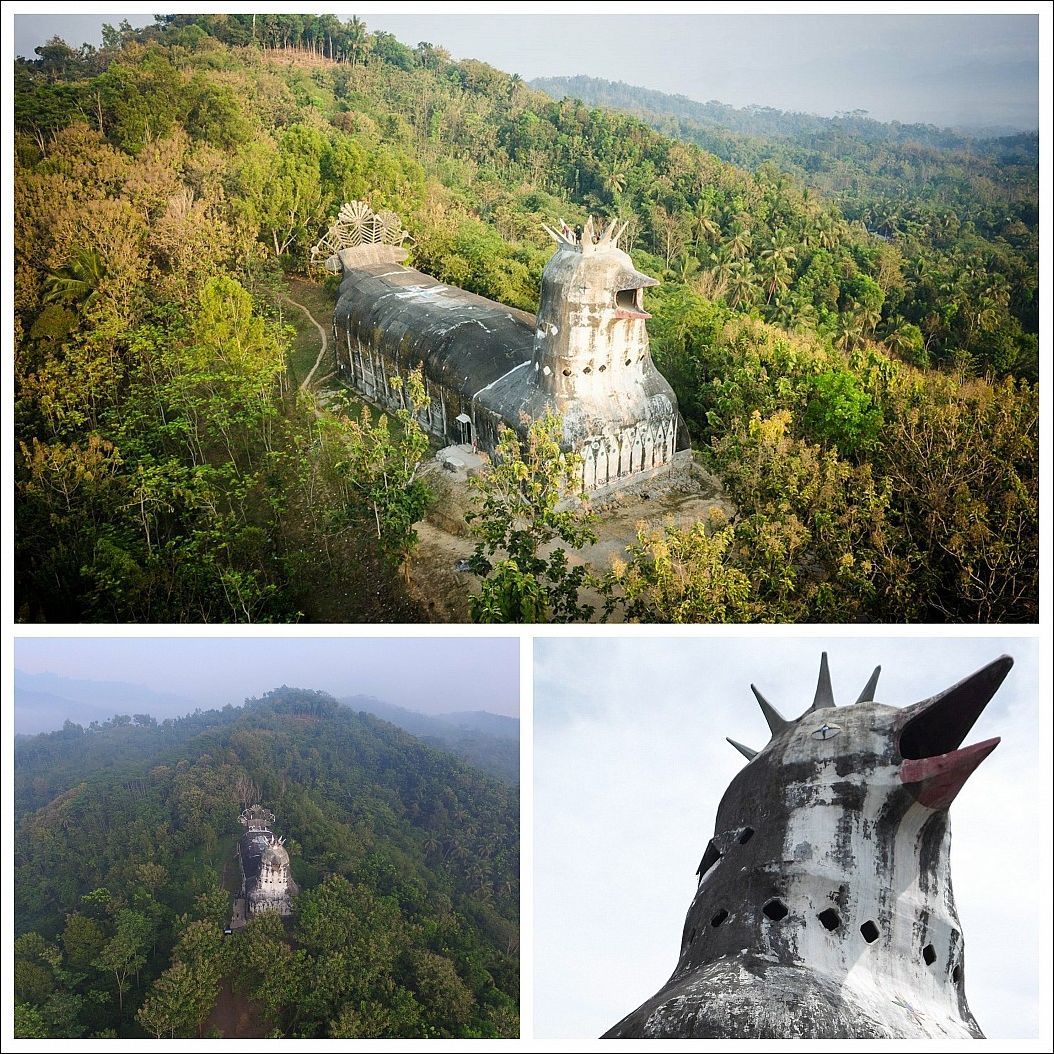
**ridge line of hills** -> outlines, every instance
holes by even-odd
[[[223,714],[243,707],[195,707],[192,701],[174,694],[156,692],[131,683],[70,678],[49,674],[35,675],[16,669],[15,712],[16,742],[23,744],[38,736],[59,734],[63,729],[58,717],[63,716],[66,724],[97,732],[121,724],[148,728],[159,723],[150,706],[163,705],[169,712],[159,720],[163,724],[211,714]],[[434,748],[442,750],[509,784],[519,781],[519,719],[484,711],[458,711],[431,715],[390,704],[369,695],[356,695],[338,699],[328,693],[321,693],[355,712],[364,712],[397,727]],[[21,730],[40,705],[47,706],[53,727],[29,732]],[[56,694],[64,688],[75,696],[71,698]],[[56,689],[52,692],[31,687],[38,684]],[[77,714],[77,708],[91,707],[87,714]],[[173,705],[183,708],[179,714],[170,713]]]
[[[574,97],[586,102],[599,100],[605,93],[612,101],[606,105],[629,111],[630,105],[617,105],[614,100],[621,98],[643,110],[649,108],[698,120],[708,120],[715,126],[747,135],[791,137],[809,129],[817,130],[842,129],[866,140],[889,138],[923,141],[942,148],[1020,137],[1038,138],[1038,129],[1005,126],[961,127],[922,122],[878,119],[861,110],[848,111],[829,116],[802,110],[787,110],[763,104],[736,106],[713,98],[705,101],[680,93],[671,93],[619,80],[577,75],[537,77],[527,81],[531,86],[555,98]]]

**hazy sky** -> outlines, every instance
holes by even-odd
[[[1034,14],[717,14],[680,10],[675,13],[613,14],[611,5],[562,4],[529,13],[402,13],[391,12],[365,2],[354,9],[372,30],[385,29],[412,46],[423,39],[445,47],[457,58],[474,57],[524,77],[588,75],[739,106],[754,104],[825,114],[862,108],[881,120],[920,121],[946,125],[1038,127],[1038,16]],[[134,25],[152,22],[152,16],[125,13],[104,15],[15,15],[15,52],[32,56],[32,49],[56,32],[77,46],[84,40],[98,45],[100,24],[127,17]],[[352,10],[336,9],[340,17],[350,17]]]
[[[900,707],[939,692],[1003,653],[1014,656],[1016,665],[969,735],[966,744],[1001,735],[1003,741],[972,777],[952,807],[954,889],[965,940],[967,992],[971,1008],[989,1039],[1038,1037],[1040,1016],[1039,948],[1048,957],[1048,927],[1037,917],[1036,906],[1049,903],[1049,786],[1038,750],[1048,740],[1039,727],[1037,647],[1034,640],[981,638],[733,638],[540,639],[535,642],[534,954],[535,1030],[540,1038],[598,1036],[659,989],[676,965],[685,914],[696,890],[695,870],[714,828],[718,801],[745,760],[723,740],[726,735],[759,750],[768,740],[767,726],[748,688],[752,681],[785,716],[798,717],[812,702],[821,650],[829,651],[834,692],[839,705],[854,701],[875,665],[883,665],[877,700]]]
[[[389,637],[263,638],[90,638],[21,638],[15,642],[15,666],[28,673],[47,672],[89,680],[133,682],[157,691],[183,696],[204,708],[242,703],[247,696],[256,696],[282,684],[330,692],[338,697],[361,694],[424,713],[476,710],[519,716],[519,640],[514,638],[456,637],[402,638]]]

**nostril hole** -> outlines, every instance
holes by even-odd
[[[737,842],[741,845],[744,845],[748,843],[755,833],[753,828],[747,827],[739,837]]]
[[[936,960],[937,954],[932,944],[927,944],[923,950],[923,957],[927,966],[932,965]]]
[[[763,912],[765,916],[774,921],[779,921],[785,918],[789,914],[789,910],[785,904],[779,899],[773,899],[764,905]]]
[[[878,927],[873,921],[869,920],[860,926],[860,931],[866,942],[870,944],[877,940],[880,934]]]
[[[837,911],[831,907],[818,914],[818,919],[828,931],[833,931],[839,928],[841,924],[841,920]]]
[[[952,978],[954,983],[958,984],[961,978],[961,967],[957,964],[952,971]]]
[[[729,912],[722,908],[711,920],[711,926],[715,928],[720,926],[729,916]]]

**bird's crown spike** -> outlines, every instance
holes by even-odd
[[[810,708],[811,711],[835,707],[835,703],[829,669],[827,652],[822,652],[818,680],[813,702]]]
[[[749,761],[756,757],[758,752],[726,736],[726,741],[738,751]]]
[[[859,704],[865,702],[873,702],[877,688],[879,678],[881,671],[881,665],[875,667],[867,683],[857,699],[855,703]]]
[[[773,737],[777,736],[792,724],[783,717],[765,698],[753,683],[751,689],[757,700]]]

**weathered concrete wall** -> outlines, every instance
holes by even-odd
[[[244,919],[264,911],[276,911],[285,917],[292,913],[292,901],[299,891],[292,878],[288,852],[270,828],[275,816],[258,805],[242,813],[240,821],[247,829],[239,841],[238,853],[242,879],[241,925],[245,924]],[[238,902],[232,922],[232,929],[238,921]]]
[[[636,271],[628,255],[615,246],[609,229],[605,236],[584,238],[581,244],[563,238],[543,274],[538,318],[445,284],[397,263],[404,251],[383,245],[344,249],[330,261],[345,274],[334,316],[336,367],[346,382],[380,405],[402,406],[403,394],[390,380],[421,366],[431,404],[419,420],[429,432],[448,443],[464,442],[467,433],[456,420],[462,413],[471,419],[471,439],[486,453],[494,452],[503,425],[524,433],[529,422],[553,409],[564,422],[564,446],[583,455],[583,484],[590,491],[635,483],[668,467],[676,451],[688,447],[672,390],[653,364],[648,345],[641,291],[656,281]]]
[[[751,760],[729,787],[719,807],[715,833],[701,859],[697,892],[687,915],[677,967],[659,993],[609,1031],[608,1037],[782,1038],[966,1038],[983,1036],[966,1002],[963,938],[952,895],[948,806],[967,778],[999,740],[957,749],[1008,671],[1012,660],[1001,659],[937,697],[903,710],[873,702],[878,670],[855,706],[834,709],[825,655],[815,705],[796,721],[786,721],[759,695],[773,736],[758,754],[736,744]]]

